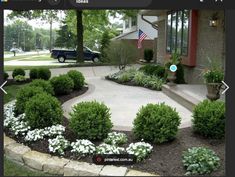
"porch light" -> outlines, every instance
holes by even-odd
[[[209,26],[212,27],[217,27],[218,25],[218,12],[217,12],[212,15],[210,20],[209,21]]]
[[[213,19],[209,21],[209,26],[212,27],[217,27],[218,25],[218,19]]]

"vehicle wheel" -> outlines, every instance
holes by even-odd
[[[93,58],[93,62],[95,63],[99,62],[99,58],[98,57],[94,57],[96,58]]]
[[[63,63],[65,62],[65,57],[61,56],[59,57],[58,58],[58,62]]]

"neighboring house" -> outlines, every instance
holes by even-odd
[[[123,20],[123,33],[120,35],[112,39],[115,40],[125,40],[125,41],[130,43],[136,47],[137,47],[138,37],[138,32],[140,28],[146,35],[147,33],[147,37],[142,43],[142,47],[143,48],[139,49],[139,59],[143,59],[144,51],[144,49],[148,48],[149,49],[155,49],[155,43],[157,36],[157,30],[153,28],[152,28],[151,24],[147,23],[149,22],[152,23],[157,21],[157,17],[155,16],[149,16],[145,18],[148,22],[145,21],[140,17],[142,16],[138,14],[137,17],[130,17]]]
[[[142,10],[140,13],[144,16],[142,17],[154,16],[158,17],[158,21],[154,24],[158,26],[157,53],[157,62],[163,64],[169,59],[171,53],[176,51],[180,53],[182,57],[182,62],[184,65],[185,74],[185,78],[187,83],[203,83],[202,73],[210,64],[208,58],[217,63],[224,69],[225,67],[225,27],[224,23],[225,19],[224,11],[220,10],[183,10],[179,11],[165,10]]]

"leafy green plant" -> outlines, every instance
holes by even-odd
[[[40,93],[42,94],[38,94],[30,99],[29,100],[26,104],[25,110],[26,120],[32,128],[36,129],[37,128],[43,128],[62,123],[63,113],[60,102],[54,97],[46,93]]]
[[[205,78],[206,83],[220,83],[222,82],[224,78],[224,74],[222,70],[218,69],[212,69],[207,71],[203,74],[204,80]]]
[[[152,49],[145,49],[144,52],[144,59],[148,62],[150,62],[153,58],[153,54],[154,54]]]
[[[177,66],[176,77],[175,83],[180,84],[185,84],[186,83],[184,77],[184,68],[182,64],[180,62]]]
[[[95,101],[90,101],[92,102],[83,102],[78,104],[73,107],[73,111],[70,114],[69,125],[72,130],[77,134],[79,138],[92,140],[97,139],[101,140],[102,139],[106,138],[112,127],[112,123],[110,119],[111,117],[110,110],[107,106],[102,103],[99,103]]]
[[[214,171],[218,169],[220,165],[220,159],[216,154],[215,152],[207,148],[201,147],[192,147],[194,148],[190,148],[185,152],[183,154],[183,160],[182,160],[184,167],[185,167],[187,172],[186,175],[200,175],[209,174]]]
[[[133,131],[136,138],[141,140],[142,139],[155,143],[161,143],[174,139],[178,131],[178,127],[180,124],[181,119],[179,115],[176,111],[176,110],[168,106],[163,103],[159,104],[149,104],[145,106],[142,107],[138,112],[133,124],[134,124]]]
[[[6,72],[4,72],[4,80],[7,80],[9,78],[9,74]]]
[[[49,80],[51,76],[51,72],[50,69],[46,68],[38,68],[37,78],[39,79],[48,80]]]
[[[29,73],[30,79],[38,79],[38,69],[36,68],[32,68],[34,69],[31,69]]]
[[[131,73],[125,72],[123,73],[118,77],[118,81],[121,83],[123,83],[128,82],[132,80],[133,76]]]
[[[140,86],[144,86],[144,81],[146,77],[146,76],[143,72],[137,71],[133,79],[134,83]]]
[[[164,81],[161,79],[157,77],[153,76],[146,76],[146,77],[143,81],[144,88],[145,87],[149,88],[151,89],[160,91],[162,88],[163,83],[164,85]]]
[[[213,138],[220,138],[224,137],[225,133],[225,103],[221,101],[214,101],[204,100],[204,101],[198,104],[195,108],[193,112],[193,121],[192,119],[193,125],[193,130],[198,133],[206,137]]]
[[[17,82],[24,82],[26,80],[25,76],[19,75],[18,75],[14,77],[14,80]]]
[[[59,75],[61,76],[53,77],[50,81],[50,82],[53,87],[54,91],[56,95],[65,95],[71,93],[74,87],[74,83],[72,79],[67,75]]]
[[[146,65],[140,68],[139,71],[141,71],[150,76],[156,76],[162,78],[164,78],[165,74],[165,67],[159,65],[155,65],[149,64],[147,65]]]
[[[79,90],[83,87],[85,83],[85,79],[82,73],[78,71],[74,70],[72,70],[67,73],[69,77],[73,80],[74,84],[74,88],[75,90]]]
[[[25,71],[24,70],[20,68],[17,68],[13,70],[12,77],[14,78],[19,75],[24,76],[25,76]]]
[[[20,89],[21,90],[17,93],[16,98],[16,104],[15,111],[16,115],[21,114],[23,114],[25,111],[25,106],[26,104],[33,96],[43,93],[43,89],[38,87],[29,86],[27,85]]]
[[[39,79],[37,79],[33,81],[29,84],[31,86],[38,87],[42,88],[44,92],[47,92],[49,94],[54,95],[54,91],[52,86],[50,82],[45,80]]]

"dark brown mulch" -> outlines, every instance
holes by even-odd
[[[22,85],[32,82],[32,79],[27,78],[25,81],[21,82],[17,82],[13,79],[8,79],[6,85],[6,86],[17,85]]]
[[[62,104],[67,101],[71,99],[79,96],[85,93],[88,89],[88,87],[84,87],[80,90],[76,90],[71,93],[67,95],[65,95],[57,96],[57,98]]]

